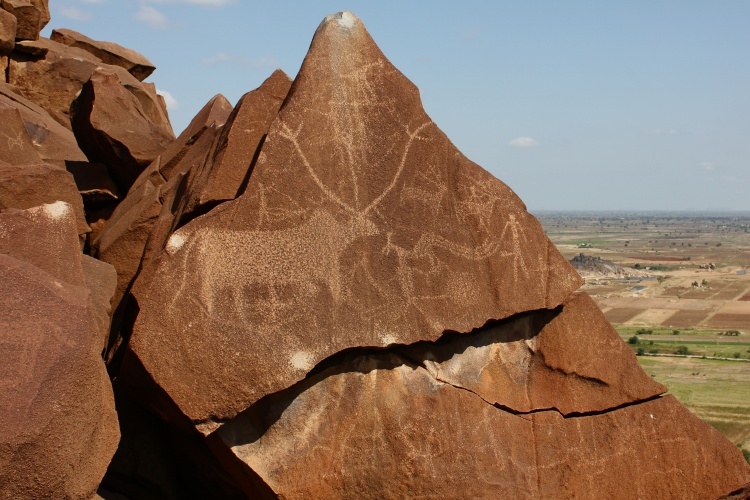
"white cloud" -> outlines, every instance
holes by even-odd
[[[155,29],[163,29],[169,27],[171,23],[165,15],[153,7],[147,6],[141,6],[138,12],[134,16],[135,19],[142,22]]]
[[[168,111],[172,112],[180,107],[177,101],[170,92],[159,89],[155,90],[159,96],[160,94],[164,99],[167,106]]]
[[[704,169],[706,171],[713,171],[714,169],[714,167],[712,163],[708,162],[702,162],[700,165],[700,167]]]
[[[279,66],[277,59],[271,56],[267,56],[254,59],[249,59],[243,56],[233,55],[224,52],[220,52],[212,56],[202,59],[201,63],[207,66],[213,66],[221,64],[229,64],[247,67],[252,69],[275,68]]]
[[[89,12],[78,8],[73,6],[67,7],[60,7],[60,14],[65,18],[77,21],[87,21],[92,19],[93,15]]]
[[[508,144],[513,147],[526,148],[534,147],[539,145],[538,141],[530,137],[518,137],[511,140]]]
[[[647,131],[646,133],[650,135],[677,135],[681,132],[680,131],[676,129],[654,129],[656,130]]]

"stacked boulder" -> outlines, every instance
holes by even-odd
[[[0,367],[9,383],[0,386],[13,411],[0,416],[0,497],[91,496],[96,488],[103,498],[713,498],[739,491],[750,481],[750,468],[736,447],[693,415],[647,375],[590,298],[577,290],[582,281],[510,188],[461,154],[424,111],[417,88],[387,60],[357,17],[345,11],[323,20],[294,82],[279,69],[233,107],[221,94],[211,99],[176,140],[155,87],[141,82],[154,68],[141,54],[67,30],[55,30],[50,40],[13,37],[0,96],[0,177],[0,266],[4,266],[0,292],[13,298],[0,313]]]
[[[50,20],[48,0],[0,0],[0,297],[0,401],[0,498],[93,498],[121,441],[112,385],[103,358],[110,334],[117,275],[115,268],[84,253],[92,241],[91,221],[101,221],[100,211],[112,213],[134,178],[174,140],[164,104],[152,84],[141,82],[154,68],[143,56],[113,44],[96,42],[69,30],[54,31],[52,40],[40,36],[40,31]],[[150,125],[140,136],[127,136],[117,127],[139,120]],[[113,108],[107,99],[126,96],[128,105]],[[70,118],[72,109],[82,130],[74,132]],[[97,102],[84,91],[89,87],[100,93]],[[102,109],[112,112],[108,120],[101,118]],[[102,92],[98,86],[103,79],[109,86]]]
[[[735,446],[689,412],[641,369],[589,296],[576,291],[582,279],[551,243],[511,189],[463,156],[423,111],[417,88],[389,63],[356,17],[346,12],[325,18],[293,84],[278,72],[246,96],[213,132],[206,118],[218,108],[216,98],[206,106],[169,154],[143,171],[93,247],[100,257],[118,268],[121,321],[110,342],[110,369],[117,374],[116,392],[141,408],[140,428],[155,436],[161,424],[173,432],[162,447],[190,451],[190,476],[228,496],[259,498],[391,498],[422,497],[605,498],[638,497],[711,498],[733,491],[750,480],[750,469]],[[145,431],[128,431],[103,486],[138,497],[180,495],[177,474],[128,467],[155,452],[140,445]],[[159,415],[158,425],[144,415]]]

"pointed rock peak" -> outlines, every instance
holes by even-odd
[[[227,140],[220,169],[218,155],[211,173],[239,171],[228,165],[255,165],[242,180],[242,195],[181,227],[155,267],[148,286],[136,295],[140,309],[129,347],[190,419],[229,418],[264,396],[293,384],[320,362],[338,352],[355,347],[380,347],[438,339],[445,331],[468,332],[492,320],[506,318],[520,312],[556,307],[582,283],[575,272],[549,241],[540,225],[510,188],[461,154],[424,111],[417,87],[387,60],[358,19],[348,12],[329,17],[320,25],[299,73],[267,132],[250,149],[251,140],[239,132],[262,127],[238,125],[252,94],[238,106],[223,132]],[[170,347],[183,332],[190,332],[192,352],[174,356]],[[257,121],[257,113],[247,114],[248,124]],[[197,392],[198,380],[207,381]],[[218,346],[233,345],[231,352]]]
[[[362,22],[356,15],[349,11],[343,11],[335,14],[331,14],[325,17],[318,29],[316,35],[328,27],[334,27],[339,30],[347,32],[351,32],[358,26],[363,26]]]

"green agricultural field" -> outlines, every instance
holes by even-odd
[[[717,429],[730,440],[750,451],[750,363],[746,362],[713,360],[696,358],[676,357],[639,356],[639,361],[644,370],[657,381],[665,385],[671,393],[696,415]]]

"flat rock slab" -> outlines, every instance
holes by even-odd
[[[327,19],[318,30],[301,69],[269,132],[243,195],[225,203],[174,232],[148,281],[149,287],[135,294],[140,310],[129,347],[149,373],[194,423],[230,418],[264,396],[291,386],[327,357],[353,347],[380,347],[437,339],[447,331],[466,332],[519,312],[559,306],[581,283],[580,278],[547,238],[538,222],[507,186],[464,157],[423,111],[418,91],[382,54],[358,19],[349,13]]]
[[[89,52],[107,64],[119,66],[125,69],[140,81],[144,80],[155,70],[155,66],[144,56],[135,51],[111,42],[96,41],[78,32],[68,29],[57,29],[52,31],[50,39],[68,46],[79,48]]]

